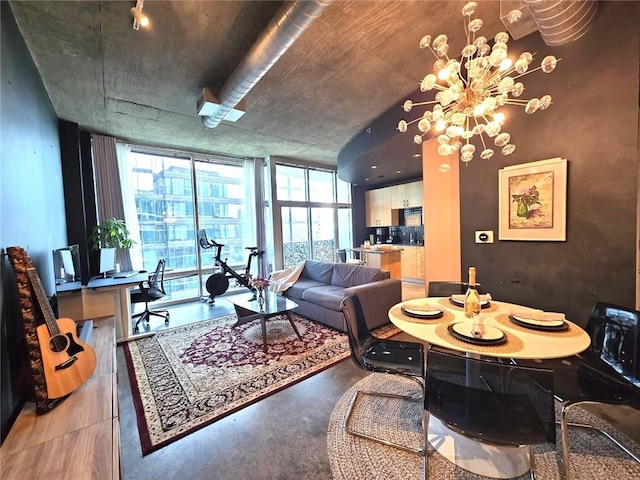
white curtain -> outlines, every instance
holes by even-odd
[[[96,184],[96,196],[99,221],[111,218],[124,219],[123,197],[118,164],[115,138],[92,134],[92,142],[95,180]],[[131,270],[131,260],[128,250],[118,250],[116,260],[123,270]],[[128,224],[127,228],[131,230]]]
[[[131,262],[135,269],[143,268],[142,247],[138,215],[136,208],[135,197],[132,180],[132,171],[130,159],[131,147],[129,144],[117,143],[116,147],[120,179],[122,187],[122,200],[124,215],[124,219],[132,239],[135,243],[129,251]]]

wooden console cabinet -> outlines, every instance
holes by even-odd
[[[90,342],[96,352],[97,364],[92,377],[53,410],[43,415],[36,415],[34,403],[26,403],[0,449],[2,480],[42,479],[86,479],[107,480],[120,478],[119,449],[119,431],[114,318],[110,317],[95,322]]]

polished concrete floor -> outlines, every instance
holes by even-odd
[[[347,360],[224,418],[144,457],[141,452],[134,407],[122,348],[118,348],[118,388],[121,441],[121,466],[123,479],[215,479],[219,480],[314,479],[332,479],[327,453],[326,434],[329,420],[334,407],[346,390],[368,374]],[[213,307],[202,301],[171,307],[171,327],[232,312],[232,305],[220,298]],[[611,421],[640,443],[640,414],[629,409],[608,409],[606,414]],[[424,296],[424,285],[405,283],[403,285],[403,300]],[[162,319],[152,319],[151,330],[165,329]]]

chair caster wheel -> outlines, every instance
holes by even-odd
[[[165,326],[168,326],[169,325],[169,321],[167,318],[164,323],[165,323]]]
[[[134,333],[139,333],[139,327],[135,326],[137,327],[134,327]]]

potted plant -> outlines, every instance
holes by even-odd
[[[135,242],[130,238],[130,233],[126,227],[124,220],[109,218],[92,228],[90,238],[93,250],[98,250],[102,248],[128,249],[132,247]]]

